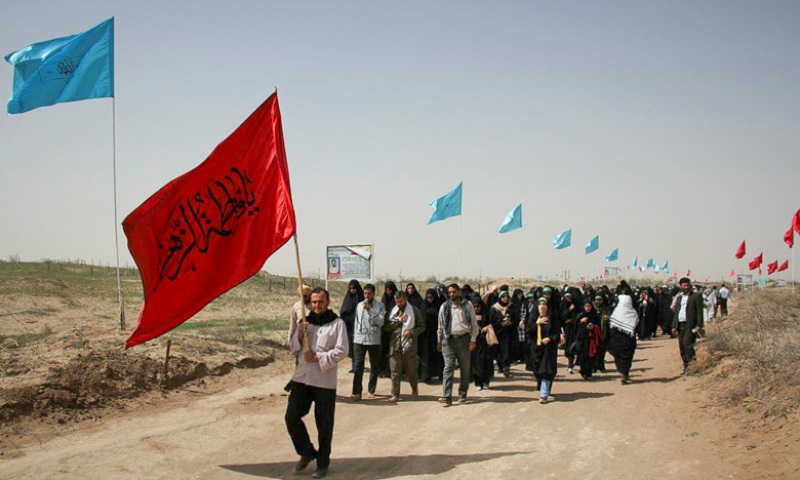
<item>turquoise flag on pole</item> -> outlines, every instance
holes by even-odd
[[[506,216],[498,232],[501,234],[510,232],[514,230],[522,228],[522,204],[520,203],[510,212]]]
[[[644,269],[647,270],[655,267],[655,264],[652,258],[649,258],[647,261],[645,266]]]
[[[669,264],[668,260],[664,262],[664,263],[660,268],[667,273],[669,273]]]
[[[591,239],[589,243],[586,245],[585,250],[585,254],[588,254],[593,252],[599,249],[599,235]]]
[[[561,249],[569,247],[571,244],[571,229],[563,232],[559,234],[554,238],[553,243],[555,249]]]
[[[447,219],[447,218],[461,215],[462,191],[462,186],[463,182],[460,182],[455,188],[446,194],[435,199],[429,203],[429,204],[434,210],[429,219],[428,224]]]
[[[612,262],[618,260],[619,249],[617,248],[616,248],[612,251],[607,255],[606,254],[605,260],[608,262]]]
[[[7,113],[12,114],[23,113],[34,109],[59,103],[114,96],[114,21],[113,17],[82,33],[32,44],[21,50],[9,54],[5,58],[14,68],[12,93],[7,103]]]
[[[630,264],[629,269],[636,269],[638,266],[638,256],[636,256],[633,261],[631,265]]]

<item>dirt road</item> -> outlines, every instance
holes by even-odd
[[[533,378],[519,366],[513,368],[514,379],[496,379],[490,391],[477,392],[471,387],[469,404],[443,408],[435,401],[442,391],[439,385],[421,385],[421,398],[392,405],[380,400],[350,402],[349,360],[339,366],[339,389],[331,477],[351,479],[430,478],[527,478],[590,479],[793,478],[787,471],[798,472],[796,462],[745,436],[732,437],[737,427],[705,407],[705,394],[697,387],[702,379],[679,377],[680,362],[675,341],[662,337],[640,344],[635,357],[632,385],[620,385],[618,373],[602,374],[589,383],[561,368],[552,393],[557,401],[543,406],[534,401]],[[284,364],[255,370],[238,372],[209,387],[181,392],[168,398],[39,443],[31,443],[0,462],[0,479],[80,478],[85,479],[203,479],[296,478],[291,469],[297,459],[282,421],[287,398],[282,390],[292,371]],[[378,394],[388,394],[390,380],[380,379]],[[314,420],[307,416],[312,435]],[[409,392],[408,384],[403,384],[403,395]]]

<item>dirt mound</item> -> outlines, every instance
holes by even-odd
[[[46,417],[57,412],[61,413],[59,422],[63,423],[71,419],[78,419],[89,410],[104,407],[121,405],[124,400],[135,398],[145,393],[162,389],[172,389],[206,376],[216,376],[228,374],[235,368],[257,368],[270,364],[274,359],[271,354],[244,357],[233,361],[227,361],[212,367],[203,362],[194,361],[181,356],[170,358],[168,379],[164,381],[164,362],[144,355],[120,351],[80,353],[64,366],[51,368],[46,380],[42,384],[0,390],[0,424],[8,424],[23,416]]]

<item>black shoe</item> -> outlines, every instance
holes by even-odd
[[[317,468],[310,477],[314,478],[322,478],[327,476],[328,472],[328,467],[323,467],[325,468]]]
[[[300,459],[296,465],[295,464],[294,471],[296,472],[300,472],[306,469],[308,466],[315,458],[314,456],[307,456],[303,455]]]

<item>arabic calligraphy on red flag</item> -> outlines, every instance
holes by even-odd
[[[295,234],[296,223],[290,187],[277,94],[273,94],[253,113],[196,168],[173,180],[149,198],[122,222],[130,251],[139,268],[144,288],[145,302],[139,314],[137,327],[126,342],[128,348],[166,333],[194,315],[214,299],[258,272],[269,257]]]

